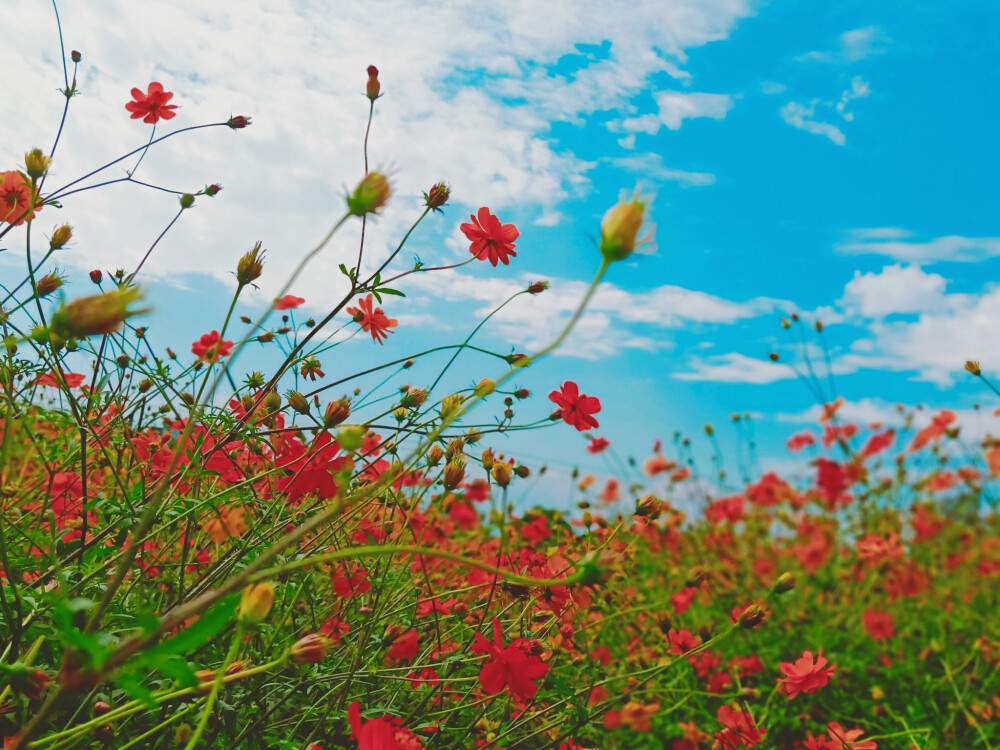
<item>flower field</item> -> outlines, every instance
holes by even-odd
[[[385,96],[375,65],[357,75],[369,129],[356,137],[367,170],[346,192],[324,232],[255,318],[233,312],[268,273],[267,243],[232,233],[245,252],[232,251],[229,312],[192,341],[161,341],[143,326],[160,313],[142,302],[157,277],[142,269],[158,238],[133,269],[60,271],[54,261],[87,250],[73,232],[74,192],[138,180],[146,155],[210,126],[240,138],[253,135],[253,117],[237,115],[198,125],[183,122],[183,93],[151,80],[122,93],[120,116],[148,130],[148,143],[87,174],[56,177],[61,144],[26,150],[23,164],[0,165],[0,238],[23,272],[0,285],[0,730],[4,748],[278,748],[282,750],[463,750],[467,748],[598,750],[994,748],[1000,745],[1000,522],[994,477],[1000,474],[1000,441],[967,439],[955,411],[902,414],[900,427],[849,422],[835,393],[824,394],[818,423],[788,437],[787,452],[810,465],[809,482],[762,470],[738,482],[695,461],[688,440],[650,440],[647,455],[619,457],[599,422],[615,405],[615,392],[585,393],[571,367],[545,391],[531,392],[518,378],[563,345],[610,269],[652,240],[647,200],[639,190],[609,201],[586,266],[597,272],[561,331],[535,351],[493,352],[470,343],[485,320],[472,322],[470,337],[357,372],[336,347],[352,337],[371,350],[408,336],[406,319],[392,309],[415,277],[474,263],[502,275],[532,250],[502,212],[483,205],[465,220],[447,213],[451,187],[444,181],[428,186],[412,224],[386,258],[367,255],[364,229],[396,209],[392,176],[367,166],[373,114]],[[519,456],[521,431],[542,429],[622,468],[605,476],[573,474],[571,510],[537,492],[533,509],[516,509],[512,498],[547,467]],[[362,227],[360,246],[343,249],[340,272],[349,292],[309,318],[297,285],[319,255],[334,253],[345,227]],[[461,262],[407,260],[400,250],[429,217],[452,223],[468,248]],[[494,374],[454,391],[440,384],[473,351],[491,361]],[[176,214],[163,231],[224,191],[211,183],[191,193],[162,189]],[[62,95],[72,111],[82,54],[62,51],[69,64]],[[432,356],[438,377],[414,383],[413,363]],[[247,351],[267,353],[270,370],[249,370],[239,359]],[[545,295],[549,285],[535,281],[514,295]],[[969,372],[992,388],[972,361]]]

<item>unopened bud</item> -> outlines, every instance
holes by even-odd
[[[63,280],[58,271],[45,275],[39,278],[36,284],[35,291],[38,298],[43,298],[54,292],[62,286]]]
[[[442,418],[446,419],[455,416],[459,410],[464,400],[464,396],[460,394],[452,394],[442,398],[440,411]]]
[[[451,188],[447,183],[440,182],[433,185],[428,192],[424,193],[425,205],[432,210],[438,211],[449,201]]]
[[[341,399],[328,403],[324,412],[323,421],[325,428],[330,428],[344,422],[350,415],[350,401],[346,396]]]
[[[310,664],[318,662],[324,658],[329,642],[324,636],[313,633],[305,636],[292,645],[289,650],[289,656],[296,664]]]
[[[51,331],[64,340],[89,336],[108,334],[116,330],[126,318],[147,311],[129,309],[130,305],[142,296],[137,287],[131,286],[114,290],[103,294],[76,299],[68,305],[64,305],[52,315]]]
[[[463,480],[465,475],[465,470],[464,463],[461,459],[455,458],[450,461],[445,467],[443,475],[443,482],[446,489],[453,489],[459,485]]]
[[[491,475],[498,486],[503,487],[507,487],[510,483],[512,474],[510,465],[503,462],[498,462],[493,467],[491,471]]]
[[[491,448],[487,448],[482,452],[481,459],[482,465],[485,471],[490,472],[495,463],[495,457]]]
[[[490,394],[494,391],[496,385],[494,381],[488,378],[484,378],[478,383],[474,389],[474,395],[480,398],[482,398]]]
[[[103,277],[102,273],[99,269],[95,269],[89,272],[89,276],[92,282],[97,285],[101,284]]]
[[[244,116],[239,116],[231,117],[226,124],[233,129],[242,129],[252,124],[250,117]]]
[[[308,415],[310,410],[309,403],[301,393],[296,391],[289,391],[286,395],[288,405],[297,412],[303,415]]]
[[[268,583],[259,583],[249,585],[243,589],[239,609],[239,616],[242,622],[249,624],[258,624],[265,619],[273,604],[275,594],[273,586]]]
[[[344,425],[337,433],[336,439],[341,448],[347,452],[354,452],[360,449],[363,443],[365,432],[364,428],[358,425]]]
[[[349,213],[356,216],[361,216],[371,213],[377,213],[386,203],[391,195],[392,190],[387,178],[383,174],[376,172],[369,172],[361,181],[352,194],[347,197],[347,204]]]
[[[773,589],[776,594],[781,594],[786,593],[795,587],[795,580],[791,573],[787,572],[783,572],[776,580]]]
[[[438,464],[443,457],[444,453],[443,449],[439,445],[435,444],[427,452],[426,459],[429,466],[434,466]]]
[[[195,201],[195,196],[188,193],[183,193],[179,199],[179,203],[182,209],[187,209],[193,206]]]
[[[601,223],[601,234],[600,251],[607,261],[622,260],[630,255],[638,244],[650,241],[651,233],[641,240],[636,239],[644,221],[645,215],[645,204],[640,197],[637,189],[629,201],[622,200],[606,212]]]
[[[25,154],[25,165],[27,173],[33,180],[37,180],[46,173],[50,165],[51,161],[49,157],[45,156],[40,148],[35,148]]]
[[[78,63],[81,61],[82,57],[81,53],[76,50],[71,50],[71,59],[74,63]]]
[[[548,282],[542,281],[537,282],[533,282],[528,286],[527,290],[530,294],[535,295],[539,294],[549,288]]]
[[[206,196],[211,197],[215,197],[221,190],[223,186],[216,184],[212,184],[205,187],[203,192]]]
[[[54,231],[50,239],[50,250],[57,250],[62,248],[69,242],[72,237],[72,230],[69,224],[63,224]]]
[[[975,376],[981,376],[981,370],[979,362],[970,360],[965,363],[965,368],[967,371]]]
[[[477,428],[472,427],[467,431],[463,439],[466,444],[473,445],[477,444],[481,438],[481,433]]]
[[[527,478],[530,474],[530,468],[524,465],[518,465],[513,468],[513,473],[520,478]]]
[[[770,360],[773,362],[777,362],[779,359],[779,355],[773,352],[768,355]]]
[[[366,86],[366,95],[372,102],[380,96],[380,83],[378,79],[378,70],[376,66],[370,65],[367,69],[368,78]]]
[[[737,618],[738,625],[744,629],[753,629],[760,625],[764,620],[767,614],[765,609],[757,603],[752,603],[744,608]]]
[[[261,246],[262,244],[259,240],[250,250],[242,256],[238,262],[236,275],[239,285],[244,286],[251,283],[260,277],[262,273],[264,251]]]

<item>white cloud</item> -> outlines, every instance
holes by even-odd
[[[764,358],[754,358],[735,352],[694,359],[690,362],[691,370],[684,372],[675,373],[671,376],[680,380],[722,382],[752,384],[765,384],[795,377],[795,373],[787,367]]]
[[[648,152],[623,157],[607,158],[602,161],[606,163],[633,173],[640,179],[655,182],[678,182],[683,185],[694,186],[713,185],[716,181],[716,176],[710,173],[688,171],[667,167],[664,163],[662,157],[656,153]]]
[[[673,91],[659,91],[653,94],[658,106],[658,112],[611,123],[609,127],[613,129],[619,129],[632,133],[656,134],[663,125],[672,130],[679,130],[686,119],[708,118],[718,120],[724,119],[734,104],[733,97],[723,94],[715,94],[698,92],[688,93]]]
[[[839,36],[832,50],[822,51],[814,51],[798,56],[797,60],[807,62],[816,62],[840,65],[852,63],[885,52],[890,41],[879,26],[868,26],[847,31]]]
[[[855,113],[847,111],[848,104],[854,100],[868,97],[871,93],[870,86],[864,79],[859,76],[855,76],[852,80],[850,89],[844,91],[835,107],[837,112],[847,121],[853,121]]]
[[[743,302],[735,302],[702,292],[666,285],[643,292],[629,292],[605,281],[599,288],[574,332],[559,353],[565,355],[592,359],[619,352],[623,348],[658,349],[669,348],[673,344],[643,334],[641,325],[662,329],[687,327],[693,325],[725,325],[771,313],[783,302],[766,298],[756,298]],[[494,331],[508,342],[527,351],[540,348],[553,339],[567,322],[586,291],[586,282],[555,278],[541,279],[523,274],[517,279],[483,278],[451,270],[435,274],[434,278],[419,274],[411,277],[410,288],[452,303],[467,301],[482,303],[473,312],[474,319],[481,319],[508,298],[527,287],[532,280],[548,280],[551,288],[536,296],[523,296],[494,316],[488,330]]]
[[[837,145],[845,145],[847,136],[835,125],[815,119],[818,102],[814,101],[809,104],[803,104],[795,102],[789,102],[781,107],[780,114],[783,120],[788,124],[796,128],[810,133],[824,136]]]
[[[472,0],[449,3],[431,12],[419,4],[396,0],[338,5],[336,14],[325,6],[282,0],[248,0],[235,7],[188,0],[153,4],[95,0],[61,7],[66,46],[84,53],[77,81],[82,95],[74,98],[48,186],[52,188],[142,143],[151,130],[125,113],[129,89],[157,79],[176,94],[177,117],[156,131],[223,120],[231,114],[253,115],[253,127],[236,133],[221,128],[180,135],[150,150],[136,178],[183,191],[215,181],[225,188],[216,200],[201,199],[161,241],[147,266],[150,273],[229,273],[240,253],[260,238],[269,249],[264,299],[342,211],[344,189],[362,176],[361,144],[368,107],[363,95],[366,65],[378,64],[385,96],[376,103],[369,157],[372,166],[393,168],[396,193],[387,215],[367,228],[372,257],[385,253],[419,211],[419,193],[441,178],[451,181],[455,204],[541,211],[543,224],[556,220],[559,205],[588,188],[588,164],[551,141],[552,120],[576,120],[597,111],[627,107],[657,72],[683,78],[687,50],[727,37],[739,20],[751,13],[751,0],[652,0],[630,4],[628,13],[611,13],[597,0],[522,1],[485,6]],[[4,128],[0,165],[16,165],[26,149],[52,138],[61,113],[61,66],[51,7],[31,0],[16,0],[6,8],[20,28],[4,49],[6,87],[0,113]],[[173,197],[134,185],[71,195],[62,211],[46,207],[42,221],[68,220],[74,227],[78,250],[61,262],[85,267],[133,267],[177,209]],[[306,297],[330,294],[338,263],[354,254],[359,232],[352,225],[313,263],[297,291]],[[565,56],[579,55],[578,44],[605,44],[607,58],[587,57],[571,77],[551,76],[550,67]],[[117,166],[101,176],[122,177]]]
[[[876,254],[911,263],[931,263],[943,261],[958,262],[976,262],[1000,255],[1000,237],[971,237],[952,235],[920,240],[913,232],[893,227],[854,229],[847,238],[835,246],[836,251],[846,254]]]
[[[847,309],[868,318],[881,318],[894,313],[911,313],[932,311],[941,308],[946,302],[944,293],[947,282],[941,275],[925,272],[918,267],[897,265],[884,267],[880,272],[862,273],[856,270],[854,277],[846,286],[840,304]]]

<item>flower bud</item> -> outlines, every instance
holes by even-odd
[[[206,196],[211,197],[215,197],[221,190],[223,186],[216,184],[212,184],[205,187],[203,192]]]
[[[477,444],[481,438],[481,434],[479,430],[474,427],[470,427],[467,431],[463,439],[466,444],[473,445]]]
[[[141,297],[139,289],[133,286],[129,286],[98,295],[76,299],[67,305],[63,305],[53,314],[50,327],[53,333],[64,340],[72,338],[80,338],[92,335],[105,335],[117,330],[126,318],[148,311],[128,309],[130,305]]]
[[[195,196],[188,193],[183,193],[179,199],[179,203],[182,209],[187,209],[194,205],[195,200]]]
[[[491,475],[498,486],[503,488],[508,486],[511,480],[511,469],[510,465],[504,462],[499,462],[494,464],[491,471]]]
[[[328,640],[324,636],[313,633],[307,635],[300,639],[290,647],[289,654],[290,658],[297,664],[310,664],[315,663],[321,660],[325,657],[327,648],[329,644]]]
[[[432,186],[431,190],[423,194],[425,201],[425,205],[432,210],[439,211],[446,204],[450,197],[451,188],[446,182],[439,182]]]
[[[370,65],[367,69],[368,78],[366,88],[366,95],[372,102],[380,96],[380,83],[378,79],[378,70],[376,66]]]
[[[981,370],[979,362],[970,360],[965,363],[965,369],[970,373],[977,377],[981,375]]]
[[[629,201],[622,200],[606,212],[601,223],[601,234],[600,251],[607,261],[622,260],[630,255],[638,244],[642,244],[651,240],[651,231],[641,240],[636,239],[645,217],[645,204],[640,197],[637,189]]]
[[[54,292],[62,286],[63,282],[58,270],[40,277],[36,284],[35,291],[37,298],[43,298]]]
[[[478,383],[474,389],[474,395],[477,397],[482,398],[490,394],[494,391],[496,384],[494,381],[488,378],[484,378]]]
[[[92,282],[97,285],[101,284],[103,277],[102,273],[99,269],[95,269],[89,272],[89,276]]]
[[[63,224],[54,231],[50,239],[50,250],[55,250],[60,249],[68,243],[72,236],[72,230],[69,224]]]
[[[776,580],[773,589],[776,594],[783,594],[793,589],[795,585],[795,580],[791,573],[787,572],[783,572]]]
[[[328,403],[324,411],[323,420],[324,427],[328,429],[333,427],[342,423],[349,417],[351,412],[350,405],[350,401],[346,396],[341,399]]]
[[[524,465],[518,465],[513,468],[513,473],[517,476],[522,479],[527,478],[530,474],[530,468]]]
[[[422,389],[410,386],[406,388],[404,393],[399,403],[405,407],[418,407],[425,403],[428,393],[427,389]]]
[[[426,458],[429,466],[435,466],[440,462],[444,454],[443,450],[439,445],[435,444],[427,451]]]
[[[488,472],[492,469],[495,463],[495,457],[491,448],[487,448],[482,452],[481,461],[484,470]]]
[[[239,609],[239,616],[241,621],[247,624],[258,624],[265,619],[273,603],[275,594],[273,586],[268,583],[259,583],[249,585],[243,589]]]
[[[770,360],[773,362],[777,362],[779,359],[779,355],[773,352],[768,355]]]
[[[443,475],[443,482],[446,489],[453,489],[459,485],[464,479],[465,473],[464,461],[458,458],[454,458],[446,465]]]
[[[310,410],[309,403],[301,393],[296,391],[289,391],[286,395],[288,405],[295,411],[303,415],[308,415]]]
[[[527,288],[527,290],[530,294],[535,295],[539,294],[549,288],[548,282],[542,281],[537,282],[532,282]]]
[[[242,129],[252,124],[250,117],[244,116],[239,116],[231,117],[226,124],[232,129]]]
[[[767,614],[766,610],[760,605],[755,602],[743,608],[738,616],[737,621],[740,627],[744,629],[753,629],[759,626],[764,620]]]
[[[460,408],[464,400],[464,396],[460,394],[452,394],[442,398],[440,411],[442,418],[450,418],[456,415]]]
[[[387,203],[392,191],[387,178],[383,174],[376,172],[369,172],[358,185],[352,194],[347,197],[347,204],[350,215],[361,216],[371,213],[376,213]]]
[[[25,165],[27,173],[33,180],[37,180],[46,173],[51,163],[51,159],[45,155],[40,148],[35,148],[25,154]]]
[[[81,61],[82,57],[81,53],[76,50],[71,50],[71,59],[74,63],[78,63]]]
[[[342,449],[347,452],[354,452],[360,449],[363,443],[365,433],[365,429],[358,425],[345,425],[337,433],[336,439]]]
[[[102,700],[97,700],[92,707],[92,715],[95,717],[100,717],[107,713],[111,710],[111,706],[106,702]]]
[[[261,246],[262,242],[258,241],[250,250],[242,256],[238,262],[236,275],[238,282],[241,286],[245,286],[253,282],[261,276],[264,251]]]

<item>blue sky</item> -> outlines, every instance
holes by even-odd
[[[980,359],[987,375],[999,369],[1000,229],[996,207],[999,9],[987,2],[827,4],[730,0],[631,3],[609,17],[602,2],[453,4],[429,13],[402,1],[344,5],[334,14],[290,1],[207,8],[191,0],[165,6],[105,0],[61,8],[67,47],[83,51],[80,85],[50,179],[64,182],[148,139],[148,126],[129,120],[123,106],[131,88],[159,79],[182,106],[171,127],[217,121],[242,112],[255,118],[246,131],[208,130],[167,142],[147,156],[140,179],[187,191],[218,181],[225,189],[215,201],[202,200],[160,244],[147,269],[157,342],[177,348],[221,321],[237,257],[259,238],[269,250],[268,273],[246,312],[265,306],[291,268],[339,213],[344,188],[361,177],[365,66],[378,64],[386,96],[376,104],[371,163],[392,173],[398,195],[369,234],[370,261],[382,258],[417,213],[419,192],[441,178],[454,184],[453,204],[422,227],[411,248],[427,263],[453,262],[469,252],[457,226],[482,204],[519,227],[518,255],[506,269],[481,264],[416,280],[385,307],[401,326],[382,350],[356,336],[325,363],[327,374],[465,336],[483,314],[530,280],[548,279],[553,289],[498,316],[477,341],[502,351],[537,349],[560,328],[599,262],[595,242],[602,213],[637,182],[651,195],[657,250],[614,266],[595,304],[561,354],[534,367],[520,380],[537,393],[519,412],[532,417],[548,413],[544,394],[568,378],[603,401],[600,430],[623,453],[643,457],[654,439],[691,434],[704,461],[703,423],[715,423],[730,462],[735,457],[736,434],[726,427],[732,412],[754,414],[764,464],[789,467],[781,443],[814,415],[815,401],[787,366],[768,362],[769,352],[797,361],[779,318],[798,311],[808,333],[817,316],[824,321],[838,393],[851,401],[846,416],[864,421],[895,420],[894,403],[969,408],[989,395],[961,369],[966,358]],[[67,293],[88,292],[85,269],[132,267],[175,211],[172,197],[130,185],[79,194],[41,216],[75,225],[77,242],[58,262],[77,274]],[[0,164],[13,169],[28,147],[50,144],[60,109],[61,70],[51,8],[32,0],[14,0],[24,29],[7,58]],[[568,427],[527,438],[520,455],[600,472],[605,466]],[[355,252],[355,227],[318,260],[295,289],[316,316],[338,289],[336,265]],[[497,374],[492,362],[460,359],[453,385]],[[4,275],[23,262],[13,239],[0,257]],[[406,373],[407,383],[434,379],[431,364]],[[985,417],[968,415],[978,435],[991,427]]]

